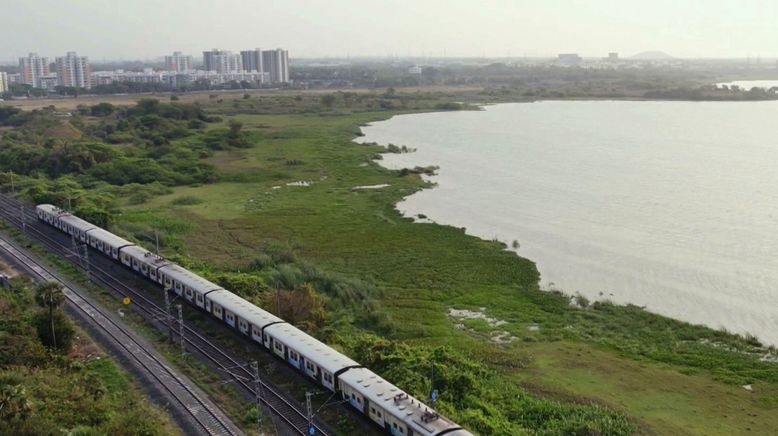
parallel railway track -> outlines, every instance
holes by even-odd
[[[70,247],[50,236],[38,228],[40,224],[32,207],[0,193],[0,216],[19,228],[23,227],[27,236],[35,240],[54,253],[62,256],[79,269],[86,270],[86,265],[82,264],[81,259]],[[206,338],[197,331],[185,325],[185,342],[189,349],[195,350],[221,370],[230,375],[235,383],[249,393],[254,394],[253,374],[247,362],[242,362],[226,353],[219,345]],[[282,390],[263,378],[260,382],[262,389],[262,404],[298,434],[308,435],[309,423],[307,414],[299,403],[286,395]],[[144,315],[152,320],[157,320],[166,314],[164,309],[142,292],[128,286],[109,272],[90,262],[88,269],[91,279],[111,290],[119,296],[132,296],[134,304]],[[335,435],[334,431],[314,417],[313,424],[317,435]]]
[[[128,352],[139,365],[173,398],[178,402],[191,418],[192,422],[206,435],[227,435],[231,436],[239,434],[221,415],[184,381],[179,378],[174,371],[155,355],[143,341],[137,340],[127,327],[117,322],[100,308],[84,297],[74,288],[61,281],[46,267],[24,254],[10,241],[0,235],[0,248],[8,253],[19,263],[35,274],[40,280],[61,282],[64,286],[63,293],[72,306],[94,321],[102,333],[113,339],[116,344]]]

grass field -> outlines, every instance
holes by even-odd
[[[538,290],[538,273],[533,263],[505,250],[502,245],[468,236],[460,229],[432,224],[418,224],[399,215],[393,204],[426,185],[419,177],[385,170],[372,160],[380,148],[351,142],[360,124],[388,117],[387,112],[333,115],[237,115],[255,145],[251,148],[220,151],[208,160],[220,170],[220,183],[175,188],[172,194],[156,197],[144,204],[125,207],[124,221],[154,225],[167,221],[183,223],[179,236],[188,255],[209,263],[211,268],[231,271],[244,270],[273,244],[289,245],[302,258],[324,269],[376,284],[378,291],[374,297],[389,316],[393,330],[381,333],[416,346],[446,344],[497,369],[501,382],[519,384],[532,394],[571,403],[598,403],[625,414],[642,434],[768,434],[778,427],[778,365],[759,359],[769,351],[746,339],[649,314],[635,307],[619,307],[608,304],[574,306],[567,297]],[[448,315],[451,308],[472,310],[492,319],[458,319]],[[357,186],[387,184],[384,189],[354,190]],[[742,388],[751,383],[753,391]]]

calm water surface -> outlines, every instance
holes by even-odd
[[[672,102],[613,102],[550,102],[489,106],[484,111],[404,115],[364,128],[363,142],[392,143],[417,148],[416,153],[385,155],[384,164],[393,168],[439,164],[439,175],[432,179],[440,186],[411,195],[397,206],[408,216],[424,214],[436,222],[467,228],[468,233],[489,239],[520,242],[519,254],[536,262],[541,273],[543,287],[639,305],[667,316],[742,333],[751,332],[771,344],[778,344],[778,122],[778,102],[710,103]]]

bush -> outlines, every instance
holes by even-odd
[[[34,323],[39,338],[42,344],[61,353],[65,353],[69,351],[72,345],[75,334],[75,329],[70,319],[60,311],[53,311],[52,322],[49,321],[48,314],[41,312],[35,316]],[[54,328],[54,337],[52,337],[52,323]]]
[[[113,104],[107,103],[99,103],[101,104],[94,105],[90,111],[93,117],[106,117],[112,114],[116,109]]]
[[[193,196],[183,196],[175,199],[171,201],[172,205],[180,206],[189,205],[195,205],[203,203],[203,200],[197,197]]]

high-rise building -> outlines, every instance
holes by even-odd
[[[241,51],[242,65],[244,71],[251,72],[258,72],[260,73],[264,71],[263,64],[263,60],[262,51],[258,48],[253,50]]]
[[[172,56],[165,56],[165,65],[166,71],[178,72],[182,72],[191,71],[193,62],[191,56],[184,55],[180,52],[174,52]]]
[[[6,72],[4,72],[0,71],[0,93],[3,93],[8,91],[9,89],[8,76]]]
[[[262,56],[264,71],[269,73],[269,78],[271,83],[289,83],[288,51],[280,49],[263,51]]]
[[[21,77],[22,83],[38,88],[41,88],[41,79],[42,77],[50,74],[50,70],[48,58],[44,57],[40,57],[37,53],[30,53],[27,57],[19,59],[19,70]]]
[[[243,71],[242,60],[241,56],[238,54],[234,54],[229,51],[214,49],[213,50],[203,52],[203,59],[204,69],[207,71],[212,71],[220,74],[235,73]]]
[[[87,57],[79,57],[76,52],[68,52],[66,56],[56,58],[56,65],[57,79],[59,86],[91,89],[91,70]]]

